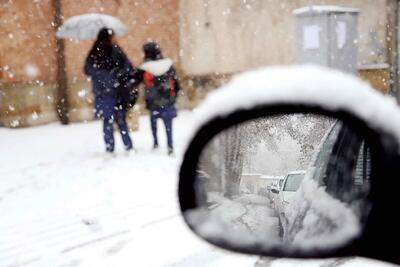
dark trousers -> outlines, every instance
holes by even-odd
[[[168,148],[172,149],[173,148],[172,131],[172,122],[173,118],[169,116],[162,116],[160,112],[150,111],[150,117],[151,127],[155,145],[158,145],[157,130],[157,119],[160,118],[163,120],[165,127],[166,131]]]
[[[104,122],[103,127],[104,138],[106,145],[106,150],[113,153],[115,144],[113,130],[113,123],[116,122],[117,124],[126,150],[132,149],[133,145],[130,137],[128,127],[126,121],[126,115],[127,111],[124,109],[114,109],[114,112],[107,116],[102,117]]]

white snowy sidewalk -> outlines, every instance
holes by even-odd
[[[152,141],[148,117],[140,117],[140,131],[131,134],[139,153],[125,157],[119,135],[115,133],[117,156],[110,159],[105,158],[100,122],[75,124],[65,127],[55,124],[25,129],[10,129],[0,128],[1,151],[0,160],[0,266],[101,266],[155,266],[219,266],[233,260],[252,266],[256,257],[238,256],[216,249],[201,241],[187,229],[180,217],[176,191],[179,159],[182,152],[182,144],[190,125],[191,112],[181,112],[175,121],[174,136],[176,147],[176,157],[167,157],[164,128],[160,121],[159,128],[160,148],[156,151],[151,151]],[[122,249],[125,253],[119,254]]]

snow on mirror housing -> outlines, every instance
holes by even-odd
[[[188,149],[181,171],[180,190],[181,206],[186,221],[192,230],[211,243],[237,251],[276,256],[311,257],[326,257],[356,241],[363,229],[371,207],[369,199],[371,175],[375,170],[376,155],[380,154],[378,140],[372,131],[360,121],[343,113],[336,117],[333,113],[314,108],[278,105],[238,111],[225,118],[219,118],[211,122],[201,129]],[[189,157],[192,164],[185,165]]]
[[[366,83],[354,76],[322,67],[309,66],[269,67],[237,75],[230,83],[210,94],[194,113],[195,128],[184,155],[179,174],[179,199],[182,213],[187,224],[199,236],[218,246],[238,252],[275,257],[316,258],[350,256],[361,256],[400,264],[400,258],[397,247],[390,244],[400,241],[400,217],[394,215],[398,202],[400,163],[399,151],[400,135],[400,109],[394,100],[375,91]],[[285,181],[280,185],[276,181],[264,186],[265,180],[282,179],[295,179],[287,186],[295,191],[285,195]],[[245,145],[246,151],[234,149]],[[293,153],[280,149],[282,145]],[[283,205],[277,204],[280,198]]]

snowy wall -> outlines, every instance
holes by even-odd
[[[294,63],[296,58],[295,17],[292,12],[298,8],[309,5],[335,5],[358,8],[360,12],[359,23],[359,38],[358,42],[359,50],[359,64],[383,63],[387,61],[386,23],[387,19],[386,5],[388,0],[267,0],[243,0],[239,1],[221,0],[196,0],[190,1],[180,0],[181,14],[180,33],[182,66],[185,72],[192,74],[204,74],[214,72],[229,73],[266,65]]]
[[[57,69],[56,62],[54,30],[52,26],[53,16],[53,11],[50,0],[36,1],[18,1],[2,1],[0,5],[0,43],[0,83],[13,82],[27,82],[33,80],[46,80],[54,83]]]

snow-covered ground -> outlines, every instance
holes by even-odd
[[[228,266],[232,260],[241,266],[252,266],[256,258],[232,254],[210,246],[191,233],[181,219],[177,199],[177,172],[184,141],[191,122],[191,112],[181,112],[175,122],[174,138],[176,143],[176,157],[167,157],[165,136],[163,125],[159,124],[160,150],[152,151],[152,141],[148,117],[144,116],[140,118],[140,130],[132,134],[138,153],[128,156],[124,154],[119,134],[115,134],[117,154],[115,158],[105,158],[100,121],[73,125],[66,127],[57,124],[25,129],[0,129],[1,150],[0,159],[1,166],[0,173],[0,266],[216,266]]]
[[[168,157],[166,154],[164,129],[160,122],[159,133],[161,146],[158,151],[151,151],[152,143],[148,116],[140,117],[140,130],[132,135],[138,154],[124,155],[119,135],[116,133],[117,151],[115,158],[105,158],[101,130],[100,121],[71,125],[66,127],[56,124],[24,129],[10,129],[0,128],[0,216],[0,267],[33,266],[48,267],[135,266],[174,267],[187,266],[195,267],[208,266],[253,266],[259,257],[230,253],[207,244],[191,233],[181,219],[177,199],[177,174],[181,155],[192,121],[192,112],[182,110],[175,122],[174,138],[176,143],[176,157]],[[280,259],[260,266],[321,266],[335,261],[297,261]],[[343,265],[350,266],[378,266],[376,262],[372,262],[361,259],[350,259]]]

